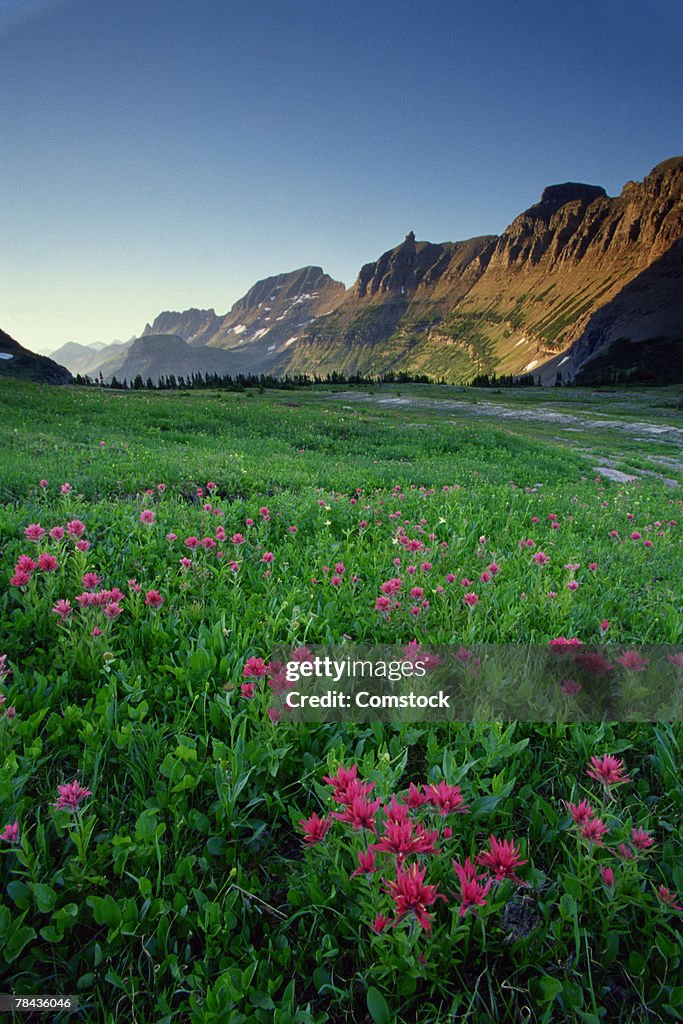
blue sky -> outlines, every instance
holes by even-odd
[[[28,347],[47,351],[69,340],[84,342],[129,338],[162,310],[212,306],[223,313],[259,278],[315,263],[350,286],[358,270],[414,230],[418,238],[444,242],[500,231],[550,183],[574,179],[603,185],[611,195],[665,158],[683,153],[683,5],[666,1],[651,5],[605,0],[554,2],[383,0],[255,0],[251,3],[206,0],[0,0],[0,221],[3,241],[0,259],[0,326]]]

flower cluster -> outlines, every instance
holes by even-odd
[[[487,848],[475,856],[476,864],[467,856],[463,863],[452,856],[445,886],[458,886],[441,892],[438,882],[426,882],[429,859],[436,863],[435,874],[439,871],[447,847],[453,840],[453,828],[445,823],[449,816],[469,812],[459,786],[449,784],[444,780],[437,784],[410,784],[408,790],[385,801],[374,795],[375,783],[359,779],[357,764],[348,768],[340,765],[334,775],[323,776],[323,781],[332,788],[331,799],[343,807],[343,811],[331,811],[322,818],[316,813],[299,821],[305,844],[313,846],[325,840],[335,820],[352,826],[353,830],[360,833],[366,845],[357,849],[358,865],[349,878],[379,879],[372,884],[375,900],[383,901],[387,895],[394,905],[377,912],[370,927],[377,933],[409,919],[430,934],[436,901],[449,902],[449,894],[454,900],[461,918],[476,908],[486,906],[488,893],[493,886],[508,880],[518,885],[525,884],[516,872],[528,860],[522,859],[519,846],[515,841],[490,835]]]

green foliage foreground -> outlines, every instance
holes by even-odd
[[[620,486],[597,480],[568,448],[525,440],[493,425],[417,422],[414,412],[348,411],[323,395],[119,394],[1,384],[0,480],[0,789],[0,991],[79,995],[82,1021],[303,1022],[675,1021],[683,1018],[681,975],[682,808],[681,727],[665,723],[304,724],[270,717],[260,663],[279,645],[354,642],[462,644],[607,637],[626,645],[681,642],[681,498],[655,481]],[[323,781],[353,767],[366,788],[356,806]],[[618,757],[627,782],[591,778],[591,758]],[[514,843],[513,875],[492,861],[492,837]],[[411,802],[409,832],[392,848],[392,815]],[[588,801],[593,830],[570,812]]]

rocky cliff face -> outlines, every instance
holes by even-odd
[[[560,367],[565,378],[575,376],[584,361],[624,338],[641,342],[656,336],[673,341],[683,338],[682,270],[679,244],[683,236],[683,157],[661,162],[642,182],[628,182],[618,197],[609,197],[599,185],[569,182],[546,187],[539,201],[517,217],[500,237],[486,236],[461,242],[434,243],[416,240],[412,230],[402,243],[361,268],[354,285],[348,290],[314,266],[261,280],[223,316],[209,309],[160,314],[144,334],[174,334],[193,346],[224,350],[230,357],[225,372],[309,373],[410,371],[457,382],[469,380],[478,373],[536,373],[550,383]]]
[[[151,325],[147,324],[141,336],[175,335],[180,337],[190,345],[203,345],[215,335],[219,329],[222,318],[216,315],[214,309],[204,310],[192,308],[182,312],[175,312],[167,311],[163,312],[156,317]]]

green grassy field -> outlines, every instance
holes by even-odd
[[[681,529],[680,412],[674,389],[605,395],[567,389],[502,392],[389,386],[349,395],[323,389],[259,394],[115,392],[0,382],[0,941],[0,992],[77,994],[83,1009],[55,1020],[166,1022],[338,1022],[681,1021],[683,779],[679,722],[574,722],[569,687],[556,723],[294,723],[274,713],[269,701],[281,678],[272,652],[329,643],[436,644],[539,643],[565,637],[631,651],[646,643],[683,648]],[[657,474],[617,485],[595,474],[596,456]],[[479,414],[483,401],[509,411],[559,409],[582,423]],[[591,758],[620,758],[603,782],[588,775]],[[493,838],[515,843],[496,859]],[[456,401],[457,407],[418,403],[424,399]],[[639,423],[664,428],[644,436]]]

